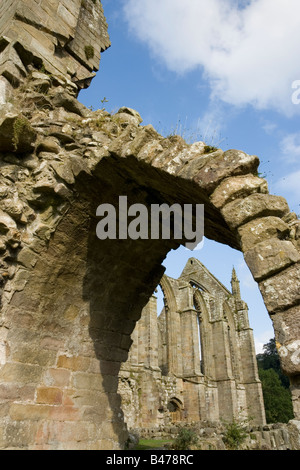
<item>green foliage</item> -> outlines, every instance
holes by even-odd
[[[86,57],[88,60],[93,58],[94,56],[94,47],[91,45],[86,45],[84,51],[85,49],[85,53]]]
[[[214,146],[208,145],[207,144],[204,148],[205,153],[211,153],[216,151],[217,149],[218,151],[218,148]]]
[[[258,366],[261,368],[266,369],[272,368],[276,370],[277,372],[280,371],[280,362],[278,352],[277,353],[275,338],[271,338],[268,343],[263,346],[264,353],[260,354],[257,355]]]
[[[134,447],[134,450],[150,450],[164,447],[166,445],[170,444],[170,440],[166,440],[148,439],[140,439],[138,444]]]
[[[233,421],[231,422],[225,422],[224,424],[225,428],[225,432],[223,438],[224,443],[226,447],[230,450],[236,450],[240,449],[241,446],[247,437],[247,433],[244,427],[244,424],[233,419]]]
[[[178,433],[173,443],[173,449],[178,450],[190,450],[191,446],[195,446],[196,445],[198,441],[198,437],[195,432],[190,429],[188,429],[182,428]]]
[[[262,388],[263,392],[267,423],[272,423],[279,422],[284,423],[294,418],[290,391],[283,387],[279,377],[275,370],[270,368],[271,369],[259,369],[259,376],[262,383]]]
[[[268,423],[280,422],[284,423],[287,422],[294,417],[290,390],[289,389],[289,378],[283,374],[280,367],[280,361],[276,346],[275,338],[273,338],[263,347],[264,351],[263,353],[257,355],[257,360],[259,376],[262,383],[262,387],[266,414],[266,419]]]
[[[13,127],[13,142],[14,150],[16,151],[18,147],[19,143],[20,136],[27,133],[27,132],[31,131],[31,127],[27,119],[22,116],[19,116],[15,121]]]
[[[101,101],[102,106],[106,103],[108,103],[108,101],[105,96]],[[105,110],[105,107],[102,107],[102,110]]]

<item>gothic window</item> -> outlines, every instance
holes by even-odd
[[[194,288],[194,296],[193,294],[194,307],[197,313],[197,318],[198,336],[199,348],[199,352],[200,370],[203,375],[204,373],[204,364],[203,343],[203,335],[202,314],[201,305],[197,297],[197,291],[204,292],[204,290],[201,286],[194,284],[196,283],[191,282],[191,284]]]

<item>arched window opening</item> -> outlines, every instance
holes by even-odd
[[[168,402],[167,408],[170,413],[172,423],[176,422],[181,421],[182,417],[182,410],[183,406],[181,401],[178,399],[174,397]]]
[[[198,334],[199,350],[200,370],[203,375],[204,373],[204,365],[202,349],[203,343],[202,344],[201,333],[201,319],[199,315],[197,313],[197,318]]]
[[[159,317],[163,311],[163,310],[166,306],[166,299],[163,291],[160,285],[161,284],[159,284],[156,289],[154,294],[157,299],[157,316]]]
[[[194,283],[194,296],[193,294],[194,307],[197,313],[197,321],[198,333],[199,351],[200,371],[203,375],[205,370],[204,361],[204,355],[203,351],[204,339],[202,321],[202,316],[201,305],[199,299],[197,299],[197,291],[203,292],[203,289]]]

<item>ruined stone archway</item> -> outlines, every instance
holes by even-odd
[[[299,315],[300,291],[299,222],[283,198],[268,194],[266,181],[257,176],[258,158],[236,150],[214,151],[200,142],[188,146],[180,137],[163,138],[150,126],[142,126],[140,115],[125,107],[112,116],[103,111],[91,112],[79,104],[74,96],[74,84],[63,77],[57,78],[32,71],[25,88],[14,92],[14,102],[1,107],[0,135],[6,138],[1,140],[1,210],[0,214],[2,303],[0,330],[0,394],[2,402],[0,448],[59,449],[77,448],[92,449],[113,449],[122,447],[127,437],[117,393],[117,379],[121,362],[126,360],[131,341],[130,337],[140,313],[163,274],[162,262],[169,251],[180,245],[178,240],[99,240],[96,236],[96,207],[103,202],[117,205],[119,195],[127,195],[129,203],[158,204],[205,204],[205,236],[243,251],[246,262],[259,286],[273,323],[283,369],[292,382],[295,417],[299,419]],[[1,42],[1,52],[8,52],[15,61],[21,62],[20,83],[29,72],[30,58],[18,44],[9,46],[9,38]],[[35,27],[32,18],[25,28]],[[5,86],[10,75],[5,68]]]
[[[38,448],[115,448],[127,438],[120,414],[120,401],[117,394],[117,380],[120,363],[126,360],[131,341],[130,337],[140,313],[162,276],[161,264],[169,250],[178,246],[178,240],[99,240],[96,236],[96,208],[102,201],[117,204],[118,195],[127,195],[129,203],[138,202],[148,205],[154,202],[205,203],[205,235],[237,248],[246,246],[245,258],[253,273],[261,276],[260,287],[275,323],[290,313],[282,309],[290,306],[295,313],[298,300],[295,276],[282,295],[277,291],[278,302],[268,287],[289,278],[298,268],[295,237],[288,240],[277,239],[274,234],[292,234],[297,223],[283,199],[266,193],[264,180],[250,173],[256,171],[258,159],[237,151],[206,153],[201,143],[189,146],[179,137],[164,139],[149,126],[144,127],[132,122],[133,114],[129,109],[112,116],[97,112],[80,118],[55,108],[51,112],[38,114],[51,135],[47,137],[38,130],[34,153],[13,163],[6,161],[2,167],[6,174],[14,170],[17,175],[15,188],[9,188],[23,205],[28,222],[20,224],[7,214],[2,220],[3,235],[8,247],[4,258],[11,271],[5,282],[2,303],[1,343],[2,349],[0,378],[10,425],[5,427],[2,446]],[[274,273],[272,257],[260,261],[266,247],[266,239],[270,245],[283,246],[282,265],[277,265],[278,273]],[[250,249],[252,229],[258,217],[260,232]],[[224,197],[224,186],[228,202],[220,209],[217,200],[218,192]],[[16,240],[20,237],[21,243],[12,249],[13,233]],[[272,273],[270,277],[261,274],[269,265]],[[90,148],[82,147],[87,138],[94,143]],[[232,218],[232,205],[239,205],[240,209]],[[64,135],[57,132],[58,124],[66,129]],[[49,144],[57,146],[58,154],[52,150]],[[287,353],[285,359],[287,373],[289,364]],[[289,340],[283,346],[288,352]],[[76,145],[80,151],[74,154]],[[236,219],[239,227],[235,230]]]

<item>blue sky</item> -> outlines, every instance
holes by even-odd
[[[202,141],[226,150],[231,148],[257,155],[261,162],[259,170],[268,181],[269,192],[286,197],[292,211],[300,214],[300,66],[299,55],[300,33],[300,0],[102,0],[112,45],[101,57],[100,69],[89,88],[79,94],[80,101],[94,109],[105,107],[110,112],[116,112],[122,105],[134,108],[142,115],[143,125],[152,124],[163,136],[175,132],[180,134],[189,142]],[[205,239],[203,249],[192,252],[182,248],[170,253],[165,261],[166,273],[174,278],[179,276],[188,258],[193,256],[199,259],[229,289],[233,264],[241,281],[242,298],[248,303],[250,324],[254,331],[257,353],[273,335],[272,326],[258,289],[240,253]],[[101,102],[106,97],[107,103]]]

